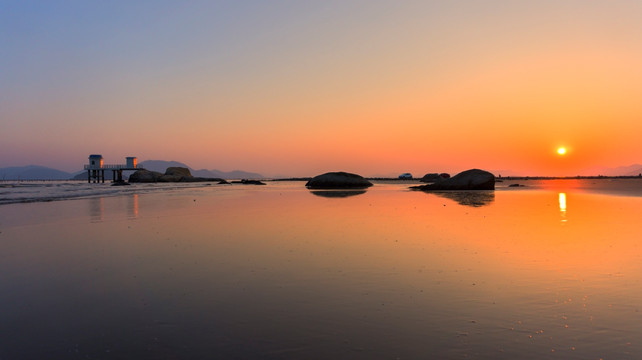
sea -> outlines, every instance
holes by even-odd
[[[642,179],[604,179],[506,180],[497,183],[494,191],[425,192],[409,190],[414,181],[376,181],[368,190],[310,191],[299,181],[267,181],[265,185],[198,183],[134,184],[130,186],[76,182],[0,182],[0,359],[332,359],[642,359],[642,250],[640,232]]]

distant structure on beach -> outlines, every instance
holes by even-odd
[[[85,165],[83,169],[87,170],[88,183],[92,182],[96,183],[100,182],[104,183],[105,177],[105,170],[112,170],[114,182],[123,182],[122,174],[123,170],[142,170],[137,165],[137,157],[126,157],[126,164],[104,164],[102,155],[98,154],[93,154],[89,156],[89,164]]]
[[[397,177],[400,179],[411,179],[413,178],[411,173],[404,173],[400,175]]]

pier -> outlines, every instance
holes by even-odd
[[[126,164],[104,164],[102,155],[96,154],[89,155],[89,164],[85,165],[84,168],[87,172],[88,183],[94,182],[95,183],[104,182],[105,178],[105,170],[111,170],[113,174],[113,182],[123,182],[122,173],[125,170],[143,170],[145,169],[137,166],[137,157],[126,157]]]

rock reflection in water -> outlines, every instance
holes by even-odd
[[[461,205],[467,206],[478,207],[489,205],[495,200],[495,195],[494,191],[446,191],[442,192],[431,192],[431,194],[450,199],[455,201]]]
[[[315,195],[323,197],[332,198],[342,198],[359,195],[366,193],[366,190],[315,190],[310,192]]]

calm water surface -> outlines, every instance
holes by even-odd
[[[345,358],[540,359],[642,359],[642,249],[639,244],[642,182],[634,180],[616,181],[529,181],[524,188],[509,188],[501,182],[495,192],[426,194],[407,190],[407,184],[381,183],[365,192],[308,192],[300,182],[274,182],[262,187],[217,186],[84,199],[0,206],[0,359],[80,358],[85,359]]]

